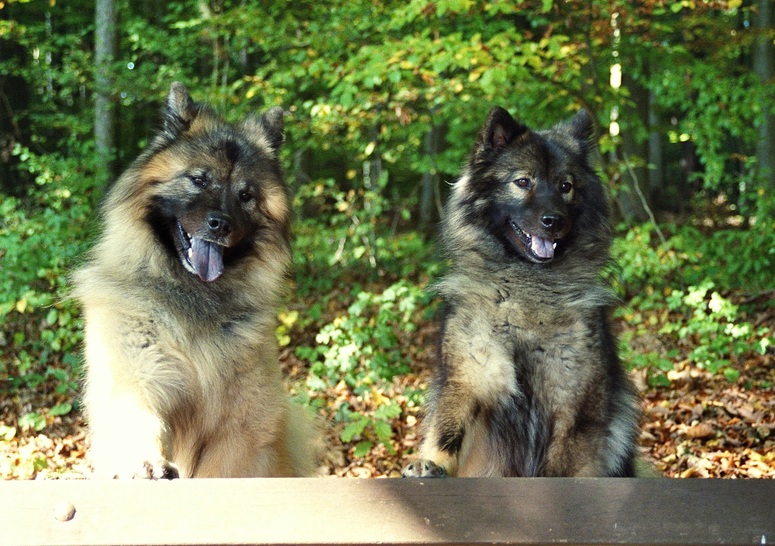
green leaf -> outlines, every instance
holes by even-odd
[[[360,436],[370,421],[369,417],[362,416],[360,419],[352,423],[348,424],[342,432],[340,437],[343,442],[348,442],[352,441],[355,436]]]
[[[69,375],[65,370],[57,368],[49,368],[47,371],[48,374],[55,379],[60,382],[64,382],[69,379]]]
[[[356,445],[356,449],[354,451],[354,457],[363,457],[367,455],[371,450],[373,446],[373,442],[367,441],[361,441]]]
[[[400,416],[401,412],[401,408],[399,404],[395,403],[389,403],[379,406],[374,413],[374,416],[379,419],[385,420],[389,420]]]
[[[671,387],[671,382],[665,374],[656,374],[649,376],[648,381],[649,385],[653,387]]]
[[[79,366],[81,362],[81,359],[79,355],[72,353],[66,353],[62,359],[62,363],[72,368]]]
[[[736,369],[728,367],[723,370],[724,377],[731,383],[737,382],[740,377],[740,372]]]
[[[48,411],[49,415],[54,416],[61,416],[66,415],[72,411],[72,404],[68,402],[58,404],[53,407]]]
[[[24,430],[32,429],[38,432],[44,429],[46,425],[45,417],[35,412],[31,412],[24,415],[20,417],[18,423],[20,427]]]
[[[373,428],[378,439],[382,442],[388,442],[392,436],[393,432],[392,428],[388,422],[382,421],[375,421],[373,424]]]
[[[57,320],[58,314],[57,309],[53,308],[51,309],[50,309],[46,317],[46,322],[50,325],[54,325]]]
[[[359,443],[355,447],[355,451],[352,453],[357,457],[364,457],[369,454],[369,452],[374,445],[374,442],[370,442],[365,440]]]
[[[196,18],[195,19],[185,20],[176,22],[169,26],[172,28],[179,30],[186,30],[202,25],[202,19]]]
[[[48,468],[48,460],[44,457],[37,457],[32,461],[32,465],[35,472],[39,472]]]
[[[10,441],[15,437],[16,433],[16,428],[4,425],[0,425],[0,439],[4,441]]]

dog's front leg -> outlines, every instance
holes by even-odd
[[[456,476],[463,455],[464,440],[475,418],[477,404],[465,389],[459,389],[449,383],[441,392],[437,400],[432,399],[425,427],[426,435],[420,447],[419,458],[408,463],[402,471],[402,477],[433,477]]]
[[[117,393],[108,400],[107,396],[97,407],[101,408],[99,414],[90,416],[91,434],[91,455],[95,473],[99,477],[114,478],[172,479],[179,477],[179,472],[175,465],[166,459],[163,453],[164,438],[168,435],[162,421],[143,400],[141,394],[130,392]]]

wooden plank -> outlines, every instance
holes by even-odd
[[[66,481],[0,482],[0,544],[60,545],[64,544],[434,544],[768,544],[775,540],[775,481],[754,480],[584,479],[386,479],[370,480],[323,478],[311,479],[191,480],[159,481]],[[76,509],[71,521],[58,521],[66,518],[68,504]]]

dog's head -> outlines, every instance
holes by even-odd
[[[514,119],[506,110],[495,106],[489,113],[470,158],[464,181],[465,188],[458,190],[460,203],[469,210],[468,220],[486,224],[488,233],[495,234],[510,254],[532,263],[548,263],[562,258],[572,246],[584,240],[583,231],[604,229],[607,207],[600,180],[590,166],[589,157],[592,151],[593,120],[585,110],[581,110],[571,119],[545,131],[533,131]]]
[[[183,84],[172,83],[164,111],[164,128],[136,164],[137,179],[124,197],[135,204],[161,244],[189,272],[208,282],[217,280],[229,265],[250,256],[258,256],[269,247],[288,245],[290,216],[289,199],[277,153],[283,138],[283,113],[280,107],[271,108],[262,117],[250,117],[237,125],[227,123],[205,105],[193,102]]]

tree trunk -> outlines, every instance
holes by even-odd
[[[375,198],[380,199],[384,196],[381,195],[382,189],[380,185],[383,171],[381,153],[379,149],[379,137],[380,131],[378,127],[374,127],[371,132],[372,142],[375,145],[370,154],[362,163],[363,180],[364,190],[364,211],[363,218],[369,221],[368,235],[363,235],[363,243],[367,250],[366,255],[372,267],[377,268],[375,223],[372,221],[375,217],[372,201]],[[357,214],[353,217],[357,221]]]
[[[311,182],[310,174],[312,166],[312,156],[309,147],[299,147],[293,154],[293,168],[290,180],[290,188],[292,196],[296,196],[299,192],[301,188]],[[303,218],[306,212],[303,202],[297,213],[299,218]]]
[[[669,189],[665,187],[663,145],[663,137],[664,131],[662,130],[661,123],[656,107],[657,98],[654,92],[649,91],[648,125],[649,129],[648,146],[649,178],[648,188],[655,201],[660,205],[665,202],[665,198]]]
[[[431,161],[431,167],[422,176],[419,209],[419,223],[418,227],[421,233],[428,234],[434,222],[440,217],[439,202],[441,175],[436,167],[436,158],[441,152],[443,148],[445,127],[433,124],[424,139],[425,154]]]
[[[102,184],[106,185],[112,178],[114,174],[113,170],[115,145],[115,104],[113,98],[113,65],[115,61],[117,48],[116,39],[116,12],[114,0],[97,0],[95,14],[95,69],[96,79],[94,135],[99,170],[97,175]]]
[[[648,220],[651,206],[651,193],[649,189],[649,172],[648,167],[649,143],[643,128],[648,127],[649,101],[649,94],[647,89],[631,77],[628,73],[624,72],[622,77],[623,85],[629,90],[632,106],[628,105],[623,108],[626,114],[622,116],[622,136],[621,157],[625,164],[621,187],[618,197],[620,208],[625,220],[629,223],[639,223]]]
[[[753,66],[756,73],[762,81],[771,86],[775,72],[775,52],[772,41],[773,17],[773,0],[758,0],[758,15],[756,21],[756,28],[759,34],[756,41],[753,53]],[[758,170],[759,178],[764,188],[772,192],[775,188],[775,117],[771,110],[773,103],[769,100],[764,103],[767,107],[762,114],[763,118],[759,130],[759,140],[757,148]]]

